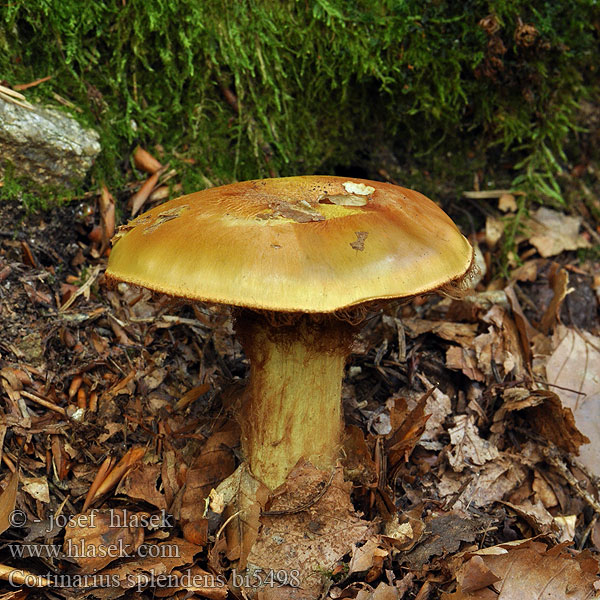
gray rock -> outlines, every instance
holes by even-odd
[[[8,163],[12,164],[15,176],[26,178],[39,185],[60,186],[72,187],[82,180],[101,150],[98,133],[90,129],[85,129],[70,116],[57,110],[36,106],[25,108],[0,98],[0,176],[3,175]]]

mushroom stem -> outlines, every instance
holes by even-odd
[[[272,489],[282,484],[293,467],[302,457],[321,469],[331,469],[335,464],[342,442],[341,389],[345,363],[349,353],[354,329],[352,325],[330,316],[299,315],[293,319],[293,324],[276,325],[272,321],[276,319],[275,313],[260,314],[243,311],[238,317],[236,326],[251,367],[249,385],[241,416],[243,451],[254,475]]]

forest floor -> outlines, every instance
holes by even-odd
[[[354,344],[342,390],[347,439],[339,468],[332,475],[299,463],[282,488],[262,500],[248,474],[241,470],[237,409],[248,368],[227,307],[185,303],[122,284],[110,287],[104,279],[109,238],[114,229],[115,200],[106,192],[44,213],[28,214],[17,201],[0,204],[0,484],[0,579],[0,598],[243,598],[474,599],[595,598],[599,592],[600,520],[600,266],[589,248],[599,243],[597,223],[546,208],[531,210],[517,239],[510,277],[502,277],[495,261],[515,199],[510,193],[470,201],[485,229],[464,232],[479,249],[481,276],[474,293],[459,300],[429,295],[370,314]],[[227,484],[237,497],[226,507]],[[123,193],[116,201],[128,218]]]

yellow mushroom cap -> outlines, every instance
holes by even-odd
[[[374,300],[406,297],[434,290],[462,278],[471,267],[473,251],[469,243],[446,214],[434,203],[420,193],[387,183],[332,176],[304,176],[249,181],[208,189],[174,199],[143,214],[120,229],[115,238],[107,270],[107,276],[175,296],[266,310],[289,312],[326,313]]]

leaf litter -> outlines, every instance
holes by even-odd
[[[510,280],[500,281],[486,274],[473,294],[460,300],[420,298],[402,306],[390,306],[368,318],[354,347],[343,390],[347,436],[339,467],[330,474],[300,462],[282,487],[270,493],[244,469],[240,454],[237,415],[248,364],[234,336],[230,314],[220,306],[190,305],[125,285],[107,288],[102,276],[116,208],[131,198],[131,188],[113,195],[103,187],[79,205],[60,208],[61,214],[26,217],[20,234],[0,237],[1,312],[0,389],[2,395],[0,524],[4,529],[0,560],[3,598],[26,597],[36,585],[47,598],[77,598],[84,592],[98,598],[286,598],[433,599],[592,598],[598,596],[598,551],[600,542],[596,413],[600,335],[595,287],[599,273],[570,265],[567,251],[587,245],[576,222],[544,209],[533,214],[535,232],[518,241],[528,257]],[[479,240],[484,260],[504,234],[502,219],[491,222]],[[138,152],[139,167],[152,175],[158,162]],[[4,224],[23,218],[14,207],[2,205]],[[145,206],[157,200],[145,194]]]

